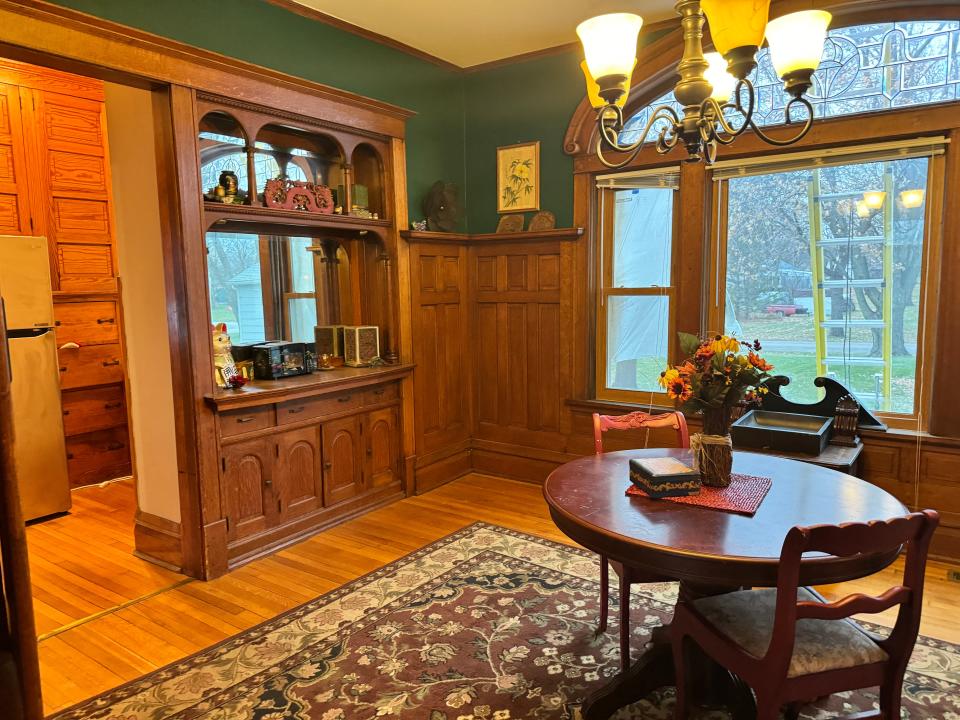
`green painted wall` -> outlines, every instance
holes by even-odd
[[[570,51],[465,74],[467,209],[467,225],[472,233],[494,232],[498,221],[496,183],[496,147],[539,139],[541,164],[540,208],[555,212],[558,228],[572,225],[573,169],[572,158],[563,152],[563,138],[572,115],[584,94],[583,77],[579,67],[580,52]]]
[[[407,169],[411,219],[421,218],[420,202],[425,192],[435,180],[444,179],[465,187],[463,96],[463,74],[299,15],[260,0],[52,0],[61,5],[242,60],[408,108],[419,113],[408,121]]]

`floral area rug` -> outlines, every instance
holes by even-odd
[[[599,562],[592,553],[491,525],[475,524],[317,599],[205,651],[53,716],[57,720],[332,720],[508,720],[521,718],[577,720],[582,699],[618,672],[616,612],[611,612],[610,634],[597,636]],[[960,720],[960,647],[921,638],[906,678],[904,717]],[[635,585],[633,593],[634,649],[638,652],[652,628],[670,619],[676,592],[675,584]],[[818,719],[876,707],[875,690],[838,695],[803,709],[802,718]],[[672,719],[673,693],[669,688],[618,714],[619,720]],[[728,718],[724,712],[704,712],[703,718]]]

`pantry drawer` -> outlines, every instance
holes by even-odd
[[[271,427],[274,425],[273,414],[273,406],[265,406],[224,412],[220,414],[220,431],[221,437],[226,438]]]
[[[62,397],[63,419],[65,434],[71,436],[125,425],[127,421],[127,414],[124,389],[122,385],[112,385],[105,387],[64,391]]]
[[[124,372],[119,344],[81,346],[78,348],[58,350],[61,384],[61,389],[65,390],[77,388],[118,383],[124,381]]]
[[[307,419],[316,418],[340,413],[349,410],[358,408],[362,405],[363,396],[361,391],[352,391],[288,401],[277,405],[277,419],[279,425],[292,423]]]
[[[117,306],[115,302],[105,301],[85,302],[56,303],[54,307],[57,340],[60,345],[72,341],[82,346],[88,345],[117,343],[119,339]]]
[[[66,439],[67,460],[69,481],[73,487],[97,483],[131,475],[131,460],[127,429],[122,427],[74,436]]]

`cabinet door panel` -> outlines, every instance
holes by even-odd
[[[226,503],[226,512],[229,524],[228,540],[240,539],[266,529],[272,505],[272,484],[275,444],[273,438],[262,438],[257,440],[226,446],[223,450],[223,466],[222,489]]]
[[[325,423],[322,427],[324,471],[324,504],[328,506],[354,497],[359,494],[362,488],[362,471],[360,425],[360,420],[357,415]]]
[[[369,412],[365,432],[367,463],[367,476],[370,489],[391,485],[399,480],[398,467],[399,457],[398,412],[395,407]]]
[[[278,495],[278,509],[282,521],[310,512],[323,505],[320,460],[320,430],[319,425],[281,433],[278,437],[279,449],[278,472],[273,484]]]
[[[16,86],[0,83],[0,234],[31,234],[29,201],[25,149],[20,112],[20,103],[19,90]]]

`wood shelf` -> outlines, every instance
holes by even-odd
[[[367,219],[346,215],[324,214],[274,209],[260,206],[227,204],[208,201],[203,202],[207,228],[213,227],[243,230],[248,230],[265,225],[304,228],[317,228],[350,232],[373,232],[382,237],[385,230],[392,227],[392,221],[385,219]]]
[[[204,395],[208,405],[218,410],[228,409],[266,404],[339,390],[344,390],[398,378],[409,374],[413,370],[414,364],[387,365],[365,368],[344,367],[328,371],[318,371],[311,374],[271,380],[258,380],[252,381],[242,388],[234,390],[217,388],[212,394]]]
[[[540,231],[527,231],[512,233],[488,233],[478,234],[452,233],[425,231],[401,231],[400,235],[410,243],[472,244],[547,242],[554,242],[560,240],[575,240],[582,236],[584,232],[583,227],[573,227],[569,228],[558,228]]]

